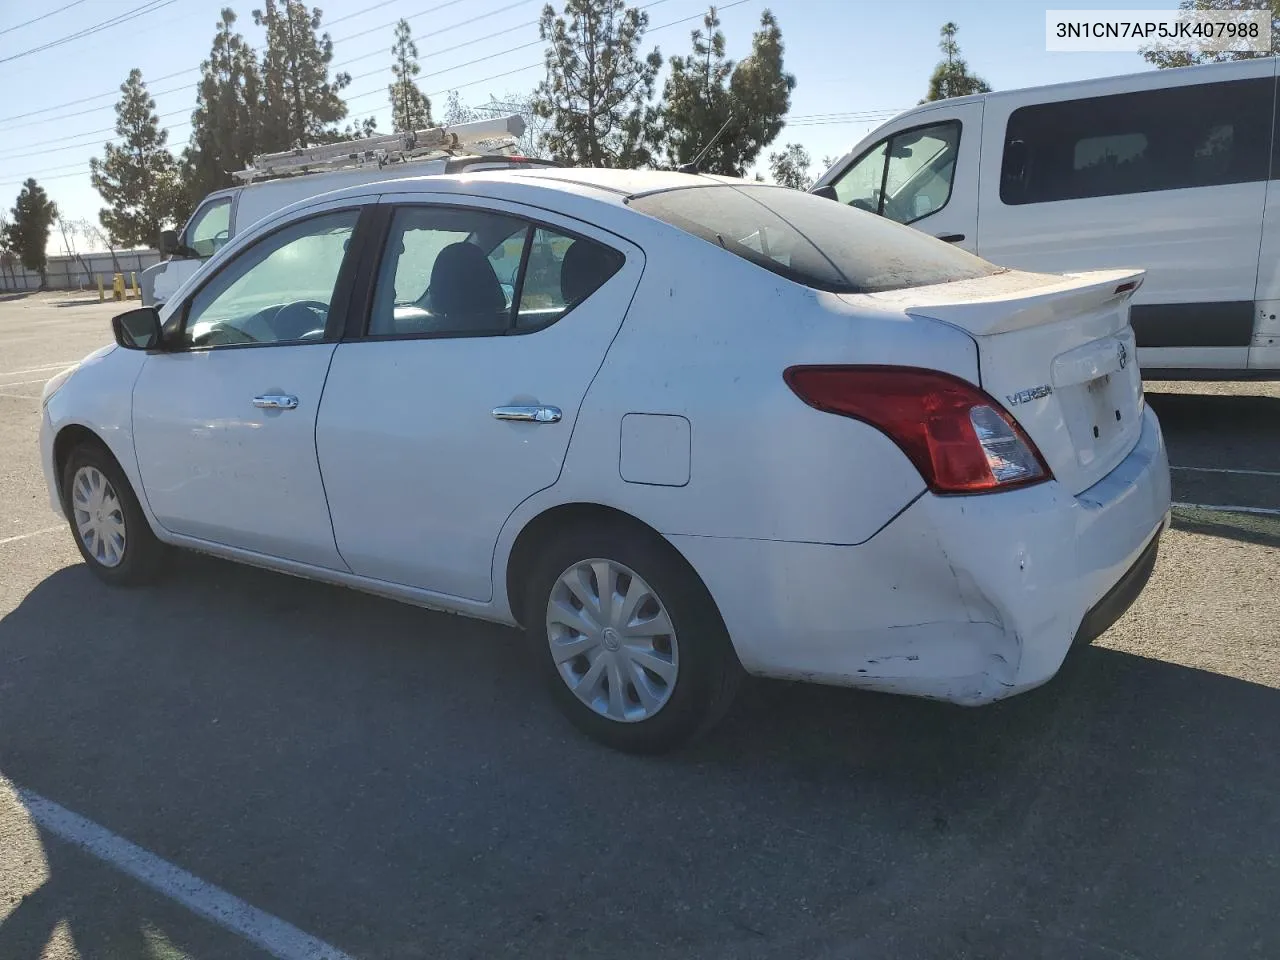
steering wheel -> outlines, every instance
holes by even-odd
[[[323,336],[330,305],[318,301],[302,300],[283,305],[270,320],[270,325],[280,340],[316,339]]]

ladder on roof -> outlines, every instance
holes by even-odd
[[[398,133],[255,156],[249,167],[232,175],[244,183],[263,178],[399,163],[453,154],[466,150],[484,155],[507,156],[513,152],[516,139],[525,132],[525,122],[518,113],[504,117],[429,128],[408,133]]]

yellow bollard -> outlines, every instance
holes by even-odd
[[[112,287],[113,293],[113,298],[117,301],[123,301],[125,298],[125,293],[124,278],[122,273],[116,273],[113,277]]]
[[[130,295],[130,299],[140,299],[140,294],[137,282],[136,272],[130,272],[130,284],[131,288]]]
[[[97,282],[100,302],[105,302],[105,297],[104,284],[102,275],[97,275]]]

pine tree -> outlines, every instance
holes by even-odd
[[[959,46],[955,39],[958,28],[954,22],[947,22],[940,30],[941,39],[938,45],[947,58],[937,64],[929,81],[928,94],[923,102],[933,101],[991,91],[991,87],[981,78],[969,72],[967,63],[960,57]]]
[[[155,245],[164,226],[173,222],[179,189],[175,160],[166,148],[167,132],[160,128],[154,100],[147,91],[140,70],[134,68],[121,88],[122,96],[116,107],[117,119],[115,128],[119,143],[108,142],[104,147],[104,157],[90,159],[91,182],[108,205],[98,213],[103,226],[124,247]]]
[[[775,182],[780,185],[808,191],[813,182],[808,172],[812,162],[810,155],[802,145],[797,143],[788,143],[782,152],[771,154],[769,160],[770,169]]]
[[[58,215],[57,207],[33,178],[29,178],[25,182],[11,211],[11,221],[5,229],[8,246],[17,256],[24,268],[38,272],[41,277],[41,288],[46,287],[47,247],[51,227]]]
[[[724,129],[699,166],[703,171],[741,177],[762,151],[777,137],[790,106],[790,94],[796,79],[783,70],[783,43],[775,17],[767,10],[763,11],[760,29],[753,37],[752,54],[737,65],[725,58],[725,43],[714,6],[705,17],[703,28],[692,32],[693,52],[689,57],[672,57],[664,94],[662,134],[668,161],[674,165],[688,163]]]
[[[209,58],[203,62],[196,109],[192,116],[192,138],[183,158],[183,176],[187,205],[192,207],[211,191],[233,185],[232,172],[246,168],[256,152],[260,108],[261,80],[255,53],[242,35],[234,30],[237,15],[229,8],[224,8],[216,30]]]
[[[414,79],[420,72],[417,46],[413,41],[408,21],[402,18],[396,25],[394,44],[391,51],[394,59],[392,70],[394,81],[388,88],[392,111],[392,122],[393,132],[410,132],[432,126],[430,99],[422,93]]]
[[[266,44],[261,65],[262,89],[262,108],[258,151],[269,152],[335,141],[344,135],[335,125],[347,116],[347,106],[338,93],[350,83],[350,74],[340,73],[329,79],[329,66],[332,60],[332,41],[328,33],[319,34],[322,12],[319,8],[308,9],[301,0],[265,0],[263,9],[253,11],[254,22],[266,30]]]
[[[1140,52],[1144,59],[1160,68],[1178,67],[1274,55],[1280,42],[1280,0],[1180,0],[1178,8],[1185,11],[1231,11],[1269,9],[1272,16],[1272,47],[1270,52],[1236,51],[1200,52],[1161,49],[1158,45],[1142,48]]]
[[[557,17],[551,5],[545,5],[540,22],[540,37],[549,44],[545,56],[548,77],[536,89],[534,111],[551,124],[542,141],[554,158],[563,163],[592,167],[634,167],[650,163],[657,116],[652,100],[656,77],[663,60],[657,49],[642,57],[639,48],[648,20],[647,14],[627,6],[623,0],[566,0],[563,16]]]

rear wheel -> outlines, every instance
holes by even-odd
[[[608,746],[631,752],[652,753],[671,749],[709,728],[726,712],[742,672],[717,609],[697,575],[671,546],[650,533],[620,527],[570,529],[548,544],[535,564],[525,616],[530,643],[555,701],[568,718],[584,732]]]
[[[110,453],[98,443],[84,442],[72,450],[64,467],[62,483],[68,518],[77,546],[86,563],[99,578],[112,585],[131,586],[151,581],[159,570],[164,548],[154,535],[128,480]]]

